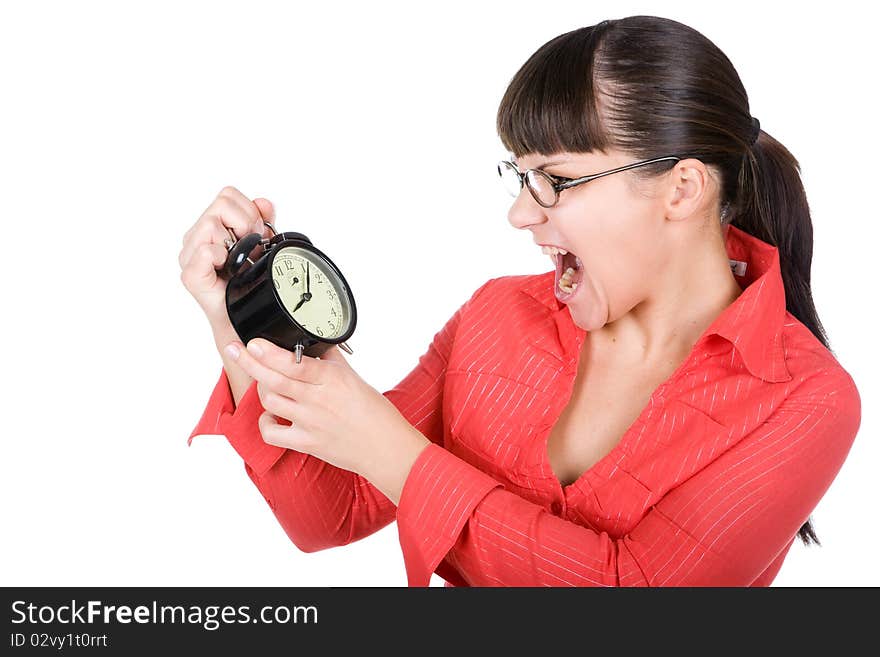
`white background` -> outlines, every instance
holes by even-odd
[[[406,579],[395,523],[352,545],[310,554],[299,552],[283,531],[224,437],[202,437],[185,446],[220,371],[207,321],[179,280],[178,255],[183,235],[225,184],[276,203],[278,229],[303,231],[335,260],[352,284],[360,313],[349,362],[377,390],[388,390],[410,371],[447,318],[488,278],[550,269],[527,231],[517,231],[506,222],[509,203],[496,177],[495,164],[505,153],[495,131],[496,108],[512,75],[537,48],[556,35],[609,18],[648,13],[683,21],[713,40],[735,64],[763,128],[787,146],[800,162],[814,221],[813,297],[835,353],[860,388],[862,425],[849,458],[812,516],[823,547],[794,545],[774,586],[878,585],[877,546],[876,337],[871,317],[876,301],[876,105],[870,97],[877,61],[874,27],[861,3],[836,2],[819,11],[798,3],[736,3],[736,11],[705,2],[540,2],[422,3],[147,2],[4,3],[0,16],[2,79],[0,166],[5,250],[3,276],[3,455],[0,581],[4,585],[185,585],[404,586]]]

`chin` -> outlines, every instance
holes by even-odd
[[[602,328],[606,323],[606,322],[590,316],[579,308],[578,308],[576,304],[568,305],[568,309],[574,324],[580,328],[587,331],[593,331]]]

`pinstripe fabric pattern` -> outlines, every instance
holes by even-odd
[[[773,581],[799,529],[829,487],[848,454],[860,424],[860,398],[854,382],[829,351],[786,308],[777,249],[732,226],[726,239],[729,258],[747,263],[738,279],[744,292],[708,326],[680,367],[652,393],[650,400],[613,449],[571,484],[562,487],[550,467],[545,443],[572,392],[581,347],[587,336],[553,294],[554,273],[493,278],[480,287],[437,333],[414,369],[385,395],[431,443],[412,465],[397,508],[365,479],[309,456],[263,443],[256,423],[262,410],[254,383],[235,409],[224,371],[190,440],[203,432],[224,434],[245,462],[245,469],[296,546],[308,552],[353,542],[396,520],[410,586],[427,586],[434,571],[451,586],[765,586]]]

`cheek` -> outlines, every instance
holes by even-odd
[[[607,277],[631,266],[638,251],[635,247],[632,234],[628,232],[625,226],[607,218],[596,221],[585,222],[585,226],[581,229],[574,242],[576,252],[593,275]]]
[[[644,219],[637,213],[627,213],[624,208],[610,204],[595,203],[589,210],[585,208],[568,216],[560,225],[570,238],[573,248],[585,264],[587,275],[609,292],[623,293],[646,276],[650,276],[654,264],[662,259],[652,239],[647,235]]]
[[[656,270],[657,252],[656,248],[644,239],[638,239],[635,233],[622,230],[620,226],[606,227],[603,233],[597,233],[591,245],[586,247],[589,251],[589,260],[585,260],[587,273],[595,286],[607,300],[612,314],[621,309],[625,312],[642,298],[645,290]]]
[[[661,259],[658,252],[658,241],[652,231],[651,224],[638,212],[638,207],[633,207],[630,214],[623,207],[605,216],[596,226],[597,232],[594,244],[597,248],[597,253],[607,260],[620,263],[621,268],[625,267],[629,270],[640,270],[644,273],[650,273],[653,264]]]

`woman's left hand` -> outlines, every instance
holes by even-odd
[[[398,494],[415,456],[431,442],[414,428],[388,399],[365,381],[354,371],[337,346],[333,346],[319,358],[302,355],[301,362],[296,364],[296,354],[262,338],[251,339],[246,350],[238,341],[231,343],[240,350],[236,361],[257,383],[257,391],[265,412],[259,417],[259,427],[265,442],[312,455],[336,466],[362,475],[386,491]],[[277,418],[283,418],[292,424],[281,424]]]

